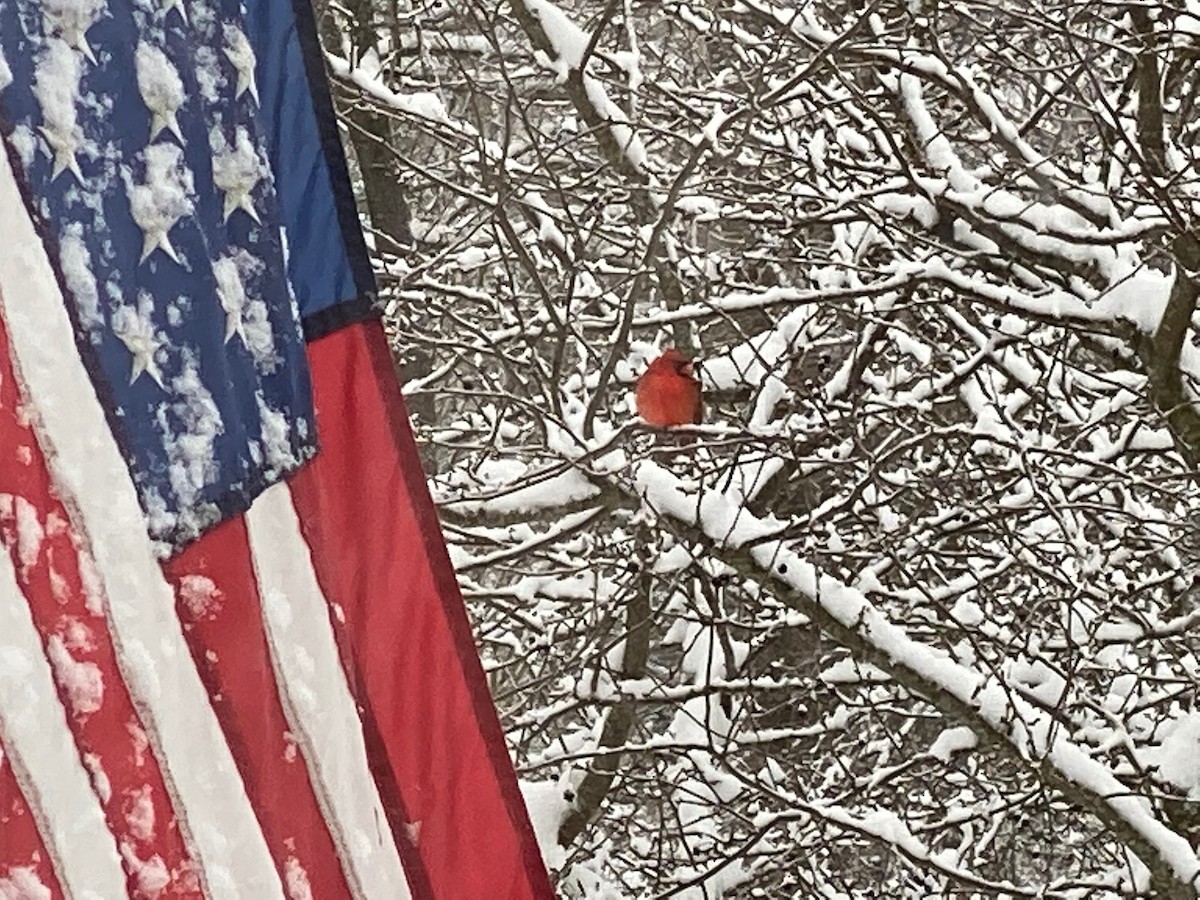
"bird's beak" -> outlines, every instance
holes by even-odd
[[[684,375],[692,378],[696,377],[696,367],[693,363],[689,362],[682,366],[681,370]]]

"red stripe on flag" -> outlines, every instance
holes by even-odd
[[[14,887],[11,895],[22,896],[16,889],[22,887],[22,881],[38,884],[50,891],[49,900],[63,900],[64,895],[53,870],[33,816],[21,791],[2,744],[0,744],[0,897],[7,897],[5,881]]]
[[[164,570],[176,593],[177,606],[187,642],[229,744],[285,887],[306,878],[313,897],[334,899],[352,897],[331,836],[320,809],[303,758],[291,737],[277,688],[261,612],[260,601],[244,520],[240,517],[221,524],[164,565]]]
[[[194,866],[180,832],[161,770],[148,747],[142,725],[121,675],[104,612],[105,601],[82,542],[72,529],[66,510],[55,494],[51,477],[25,410],[10,358],[7,332],[0,326],[0,494],[0,541],[6,546],[47,653],[71,731],[121,855],[131,898],[201,897]],[[8,830],[1,830],[0,845],[8,841]]]
[[[344,645],[349,681],[364,709],[364,728],[374,752],[373,770],[385,789],[391,779],[399,793],[388,808],[399,847],[411,849],[404,859],[415,896],[466,900],[521,900],[554,897],[520,793],[420,464],[381,325],[374,321],[344,328],[308,345],[322,452],[292,482],[293,495],[320,584],[334,611],[333,623]],[[413,842],[421,864],[419,871],[409,862]]]

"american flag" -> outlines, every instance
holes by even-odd
[[[0,544],[0,762],[0,898],[411,898],[512,900],[552,897],[425,485],[383,332],[372,306],[373,286],[307,0],[0,0]]]

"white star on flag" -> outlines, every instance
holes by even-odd
[[[237,71],[237,82],[234,97],[239,98],[248,91],[256,104],[259,100],[255,76],[256,58],[250,42],[241,30],[233,26],[226,26],[224,33],[226,42],[224,53]]]
[[[88,61],[95,65],[97,60],[86,38],[86,33],[104,13],[107,0],[44,0],[42,7],[44,28],[47,33],[56,35],[72,48],[79,51]]]
[[[80,183],[84,180],[76,157],[80,142],[77,129],[67,132],[52,126],[42,126],[39,130],[51,148],[54,164],[52,172],[52,179],[56,179],[65,171],[70,171]]]
[[[243,311],[246,300],[246,293],[235,260],[227,257],[214,262],[212,267],[217,283],[217,295],[226,316],[225,344],[229,342],[236,333],[245,342]]]
[[[248,129],[239,126],[234,147],[230,148],[220,132],[214,132],[212,139],[214,183],[224,195],[224,218],[226,222],[235,210],[242,209],[258,224],[262,224],[250,194],[264,177],[266,168],[251,140]]]
[[[185,24],[189,23],[185,7],[182,0],[163,0],[162,7],[162,14],[165,18],[173,10],[177,11]]]
[[[52,179],[56,179],[64,171],[71,171],[79,181],[83,181],[76,157],[82,143],[82,132],[78,122],[76,103],[83,68],[76,53],[63,39],[48,40],[46,49],[37,59],[36,71],[37,79],[33,90],[42,111],[42,124],[38,129],[49,145],[54,163]]]
[[[177,113],[184,103],[186,96],[183,84],[176,68],[159,48],[143,41],[138,47],[135,54],[135,62],[138,85],[141,96],[152,116],[149,141],[154,141],[162,131],[169,130],[182,144],[183,138],[177,120]]]
[[[113,331],[129,351],[132,357],[129,383],[133,384],[143,373],[147,374],[157,383],[160,388],[164,388],[162,375],[154,356],[162,346],[163,342],[156,331],[152,318],[152,306],[147,295],[143,295],[143,301],[139,310],[131,306],[121,306],[115,310],[112,317]]]
[[[183,217],[192,214],[194,207],[192,200],[193,184],[191,174],[183,165],[183,154],[180,148],[170,144],[148,146],[145,151],[146,165],[146,182],[128,187],[131,212],[144,237],[141,262],[145,261],[156,249],[161,249],[177,264],[180,260],[169,239],[169,232]]]

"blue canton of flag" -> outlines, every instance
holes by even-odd
[[[257,494],[316,453],[312,399],[298,304],[286,272],[320,265],[320,259],[287,260],[287,217],[277,201],[270,163],[280,141],[262,123],[255,53],[247,30],[263,25],[233,0],[18,0],[0,3],[0,126],[8,133],[52,244],[57,244],[60,274],[71,298],[80,347],[125,454],[153,537],[177,547],[216,521],[245,509]]]

